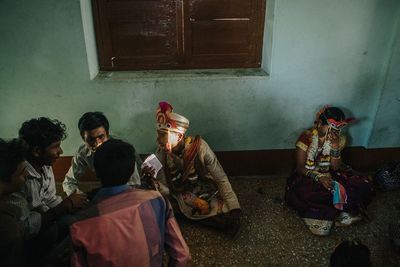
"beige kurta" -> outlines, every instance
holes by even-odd
[[[157,178],[160,184],[160,192],[164,195],[170,195],[177,200],[181,212],[190,219],[202,219],[222,213],[226,213],[234,209],[241,209],[236,195],[232,188],[227,176],[214,153],[204,140],[200,138],[200,143],[199,148],[194,160],[194,164],[187,179],[181,183],[184,163],[183,159],[185,154],[190,148],[194,141],[195,137],[185,137],[185,147],[181,155],[168,154],[164,151],[160,149],[157,150],[156,155],[164,167],[159,172]],[[209,211],[206,215],[194,209],[193,201],[199,198],[208,202],[209,207]],[[179,184],[179,186],[174,186],[174,184]]]

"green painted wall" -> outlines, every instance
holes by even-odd
[[[186,115],[191,121],[190,133],[202,134],[215,150],[238,150],[292,148],[300,130],[312,124],[314,112],[325,102],[348,108],[360,121],[349,129],[353,139],[352,145],[368,145],[372,135],[372,146],[400,146],[400,139],[380,138],[379,134],[372,134],[383,128],[391,127],[398,113],[385,109],[386,100],[398,91],[399,82],[390,83],[386,77],[395,79],[399,69],[398,50],[391,41],[396,32],[395,23],[400,5],[398,0],[276,0],[273,28],[273,44],[269,57],[270,78],[253,77],[210,79],[205,77],[175,80],[135,80],[114,82],[98,80],[90,80],[79,0],[58,1],[42,0],[1,0],[0,14],[0,137],[14,137],[22,121],[32,117],[45,116],[58,119],[67,124],[69,136],[64,143],[65,155],[71,155],[81,141],[76,128],[77,121],[83,112],[97,110],[103,111],[111,119],[111,132],[131,141],[141,153],[152,152],[155,147],[154,109],[160,100],[169,100],[175,107],[176,112]],[[400,128],[396,127],[390,134],[400,136]],[[399,110],[398,103],[390,107]]]
[[[393,36],[393,52],[389,60],[387,72],[378,110],[376,115],[376,119],[370,140],[370,147],[400,147],[400,10],[398,13],[398,18],[396,26],[397,30]]]

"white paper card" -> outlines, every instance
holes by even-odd
[[[146,158],[142,165],[142,169],[145,166],[149,166],[154,168],[155,172],[155,176],[153,177],[157,177],[157,175],[158,171],[162,168],[162,164],[161,163],[158,159],[154,154],[152,154]]]

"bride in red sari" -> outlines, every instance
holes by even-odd
[[[333,225],[340,226],[347,226],[362,219],[360,213],[371,200],[373,194],[372,183],[367,176],[361,176],[354,174],[350,168],[342,164],[341,151],[344,147],[346,142],[346,137],[341,134],[341,129],[354,119],[346,119],[342,110],[336,107],[325,107],[317,113],[316,119],[312,128],[303,132],[298,139],[296,145],[296,169],[293,175],[288,178],[285,199],[287,204],[298,212],[303,219],[306,225],[313,234],[324,236],[329,234]]]

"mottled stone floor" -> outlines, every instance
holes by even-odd
[[[334,228],[330,235],[326,237],[313,236],[306,228],[302,220],[282,203],[285,178],[258,177],[232,177],[231,183],[238,196],[243,211],[242,226],[241,232],[234,240],[218,232],[200,225],[184,222],[180,222],[183,234],[190,248],[192,256],[192,261],[189,266],[291,266],[328,266],[329,257],[335,246],[342,240],[348,238],[358,238],[371,249],[373,266],[400,266],[400,253],[391,244],[388,237],[388,224],[400,219],[400,215],[394,206],[400,204],[400,190],[392,192],[378,192],[373,202],[368,209],[372,222],[363,221],[351,226],[343,228]]]
[[[318,237],[309,233],[302,221],[294,212],[282,204],[283,193],[285,178],[273,178],[233,177],[230,181],[237,194],[243,210],[243,227],[238,237],[234,241],[223,234],[204,227],[185,222],[180,222],[183,234],[191,250],[192,258],[191,266],[324,266],[328,266],[329,256],[336,245],[343,239],[357,237],[370,248],[374,266],[400,266],[400,254],[392,246],[388,238],[388,224],[400,218],[399,214],[394,205],[396,203],[400,203],[400,191],[382,193],[378,192],[373,202],[368,209],[372,218],[372,222],[362,222],[348,227],[334,229],[329,237]]]

